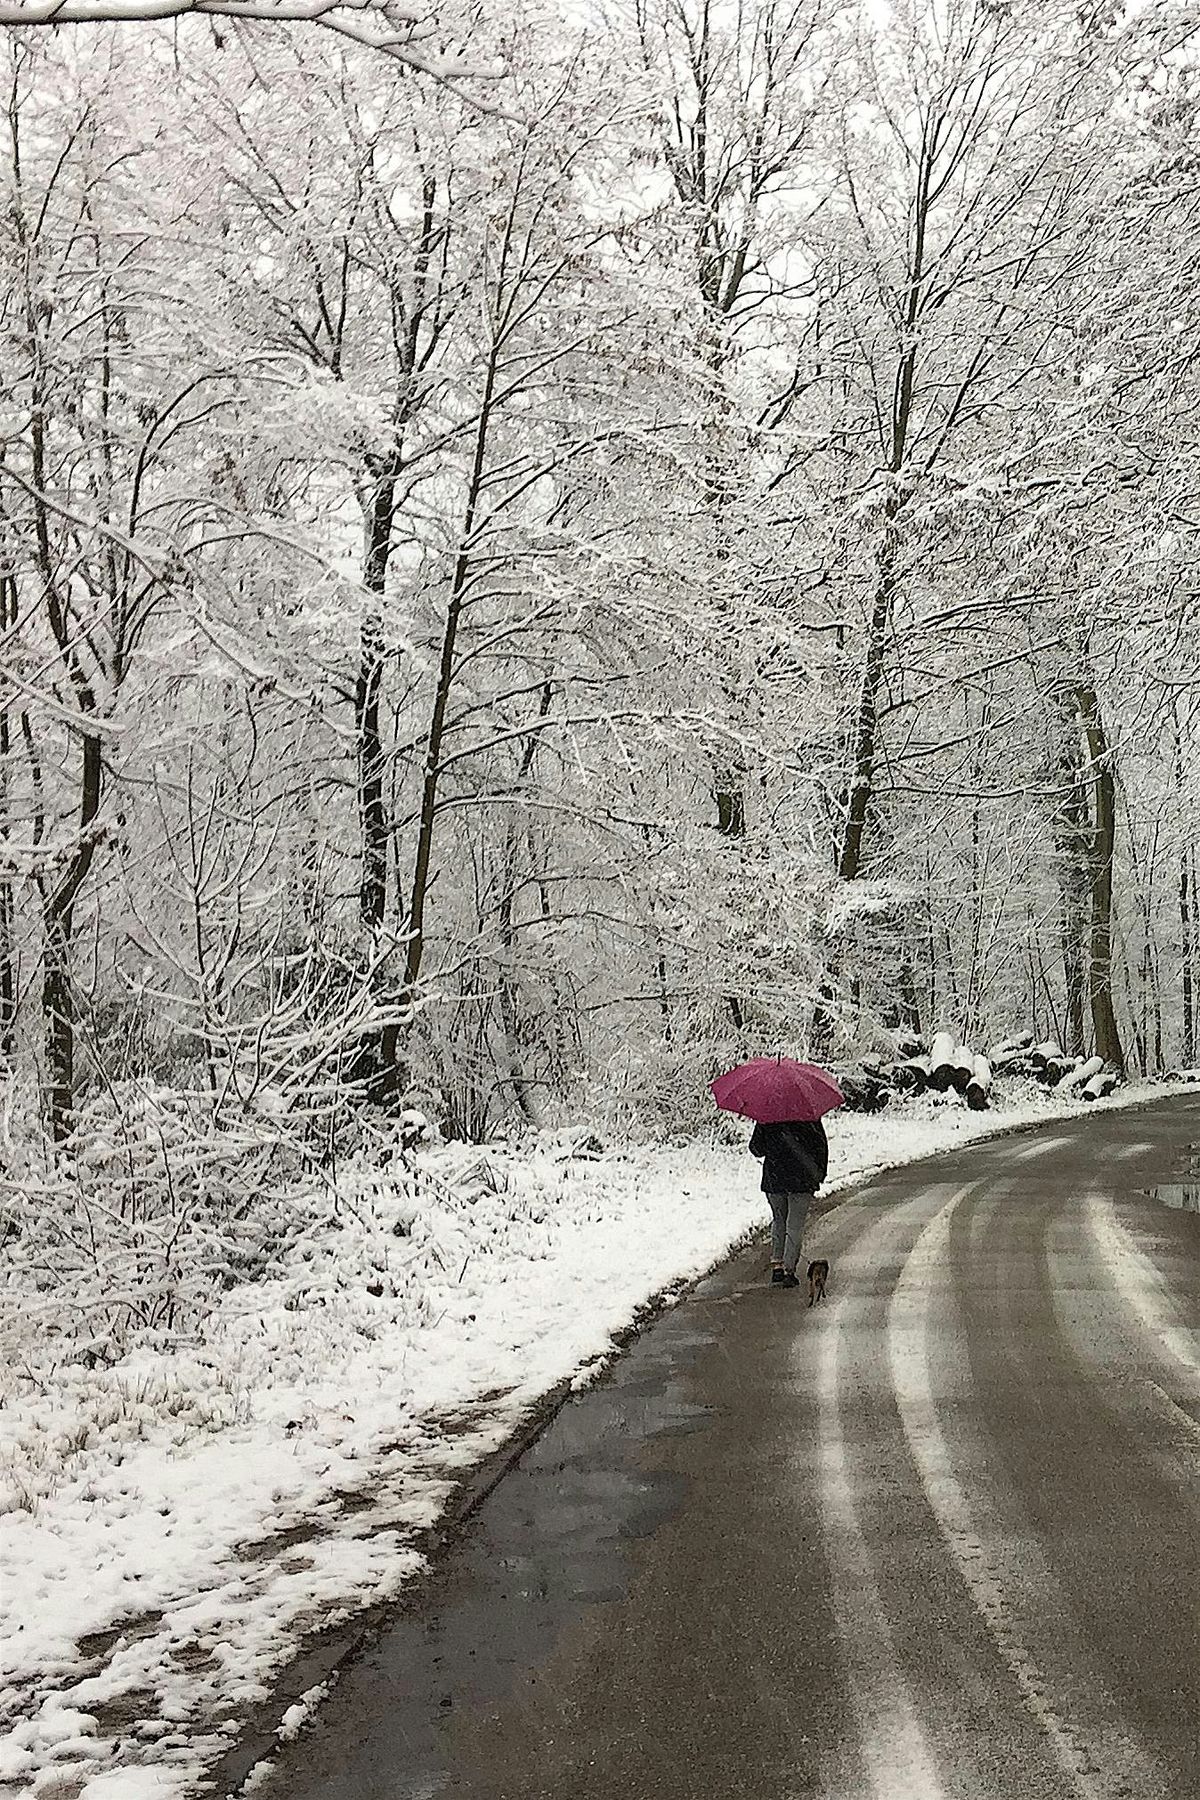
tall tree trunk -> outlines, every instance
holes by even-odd
[[[886,653],[899,579],[901,518],[910,489],[907,473],[918,367],[920,323],[927,301],[927,243],[935,197],[934,172],[944,120],[925,120],[916,164],[906,277],[898,319],[902,348],[896,363],[882,461],[889,480],[856,714],[849,735],[848,789],[836,868],[840,882],[858,879],[865,862],[864,842],[874,790],[878,747],[879,697],[886,670]],[[832,1003],[836,987],[836,969],[831,965],[817,998],[811,1031],[815,1055],[827,1055],[832,1039]]]
[[[913,245],[904,319],[907,346],[897,365],[886,466],[891,479],[884,507],[883,532],[876,563],[876,576],[862,665],[862,677],[854,720],[849,735],[849,766],[843,825],[836,866],[839,882],[857,880],[864,866],[864,839],[873,796],[878,745],[879,698],[886,670],[886,650],[898,585],[901,517],[906,496],[901,484],[908,449],[917,366],[917,322],[921,309],[931,166],[923,154],[918,176]],[[814,1054],[822,1058],[831,1048],[836,971],[831,967],[817,998],[812,1027]]]
[[[70,1133],[74,1100],[77,1009],[71,964],[73,947],[75,903],[95,857],[96,841],[93,828],[101,802],[103,773],[100,738],[90,735],[83,737],[78,846],[57,886],[45,888],[43,899],[43,971],[42,998],[48,1071],[47,1102],[51,1132],[56,1142],[62,1142]]]
[[[14,1052],[17,1009],[17,971],[14,923],[15,912],[11,878],[3,875],[0,879],[0,1057],[11,1061]]]
[[[407,923],[408,939],[404,980],[406,993],[412,995],[419,979],[425,948],[425,914],[430,881],[446,720],[454,681],[457,640],[473,564],[473,537],[482,490],[499,364],[499,344],[492,344],[477,421],[471,469],[465,502],[459,551],[456,556],[447,603],[435,691],[428,732]]]
[[[15,931],[14,877],[8,868],[0,872],[0,1057],[10,1061],[14,1048],[17,999],[17,969]],[[0,841],[6,841],[10,835],[8,793],[11,748],[10,719],[6,710],[0,714]],[[17,620],[17,600],[15,584],[10,577],[0,581],[0,631],[10,631]]]
[[[42,1001],[48,1074],[46,1100],[51,1133],[57,1143],[69,1136],[74,1094],[75,1003],[70,969],[73,916],[71,909],[60,910],[50,906],[45,912],[43,922],[43,966]]]
[[[1193,936],[1194,902],[1193,875],[1190,846],[1185,842],[1179,852],[1179,905],[1181,928],[1181,952],[1182,1054],[1183,1067],[1191,1069],[1194,1065],[1196,1053],[1195,1013],[1193,956],[1194,952]]]
[[[733,618],[734,598],[730,585],[731,552],[728,513],[734,490],[723,462],[727,448],[721,435],[730,410],[726,385],[724,328],[727,305],[722,290],[720,258],[701,256],[700,289],[706,310],[710,378],[717,403],[715,416],[709,421],[704,503],[711,519],[714,563],[726,617]],[[746,765],[740,755],[726,753],[716,760],[711,779],[718,835],[736,845],[746,838]],[[723,696],[732,724],[736,725],[743,706],[741,684],[734,675],[722,680]],[[741,1033],[746,1023],[741,997],[729,991],[724,997],[736,1032]]]
[[[1184,835],[1180,843],[1178,854],[1178,900],[1181,936],[1181,1023],[1182,1031],[1181,1058],[1183,1067],[1189,1069],[1194,1066],[1196,1054],[1196,1030],[1194,977],[1194,923],[1195,915],[1194,856],[1188,836]],[[1174,763],[1176,808],[1182,809],[1184,786],[1183,746],[1181,725],[1178,714],[1175,721]]]
[[[743,788],[744,770],[738,765],[726,764],[720,772],[714,792],[717,808],[717,829],[723,837],[736,841],[743,839],[746,831],[745,805]],[[745,1029],[745,1012],[740,998],[735,992],[727,992],[725,998],[735,1030],[740,1033]]]
[[[837,863],[838,880],[853,881],[861,874],[864,860],[863,844],[873,789],[878,736],[878,703],[886,666],[886,643],[896,593],[899,540],[897,521],[901,505],[900,496],[893,491],[886,501],[884,535],[877,566],[877,579],[869,625],[858,704],[850,738],[851,757],[842,836]]]
[[[378,930],[386,914],[389,840],[389,826],[385,798],[385,764],[380,721],[384,646],[383,604],[395,513],[397,474],[394,459],[372,468],[373,486],[365,523],[364,585],[370,597],[362,626],[355,697],[358,797],[362,844],[360,891],[360,916],[369,930]]]
[[[1092,829],[1088,860],[1090,887],[1090,919],[1088,943],[1088,991],[1096,1054],[1123,1071],[1125,1060],[1113,1004],[1112,975],[1113,880],[1116,833],[1116,789],[1112,761],[1094,684],[1081,684],[1076,686],[1076,702],[1089,757],[1089,771],[1092,790]]]
[[[421,226],[413,264],[413,298],[400,339],[393,418],[394,442],[387,456],[368,460],[368,470],[373,483],[365,515],[364,583],[370,598],[361,633],[355,707],[358,760],[358,798],[362,844],[359,917],[370,932],[377,932],[388,912],[388,867],[394,847],[386,797],[386,763],[381,724],[384,660],[384,602],[404,453],[404,435],[418,403],[417,376],[441,329],[435,321],[427,337],[431,270],[437,244],[445,238],[436,221],[437,182],[428,174],[423,177]],[[398,1025],[390,1024],[380,1032],[378,1067],[373,1067],[373,1045],[364,1044],[356,1060],[355,1074],[373,1072],[375,1098],[382,1103],[391,1098],[397,1083]],[[404,906],[398,871],[393,874],[396,911]]]
[[[918,357],[918,325],[924,303],[926,239],[929,226],[935,145],[923,136],[914,200],[911,252],[903,315],[904,349],[897,364],[892,401],[886,468],[891,479],[884,507],[883,532],[876,567],[876,577],[857,712],[851,738],[850,782],[837,873],[842,881],[857,879],[863,864],[863,840],[873,790],[878,730],[878,701],[885,671],[886,646],[898,583],[900,519],[906,495],[901,485],[908,455]]]
[[[859,878],[864,864],[864,840],[872,796],[877,749],[879,696],[886,669],[886,642],[896,593],[899,536],[896,522],[902,506],[901,496],[893,490],[886,501],[884,537],[880,550],[857,708],[849,738],[850,754],[842,830],[835,871],[840,882]],[[832,1045],[834,1021],[833,1010],[837,977],[832,955],[815,1004],[811,1032],[812,1054],[819,1059],[829,1056]]]
[[[499,1005],[507,1052],[511,1092],[526,1122],[535,1126],[540,1122],[531,1087],[525,1070],[518,991],[513,969],[515,954],[515,929],[516,861],[517,831],[510,819],[501,871],[502,892],[498,912],[498,930],[503,962],[497,985]]]
[[[1089,862],[1092,836],[1090,784],[1082,752],[1076,693],[1069,683],[1057,683],[1053,692],[1059,711],[1058,794],[1051,825],[1057,856],[1059,894],[1059,944],[1062,961],[1065,1005],[1064,1047],[1071,1055],[1084,1055],[1087,1037],[1087,937],[1090,900]]]
[[[519,835],[514,817],[510,815],[501,867],[501,895],[498,910],[498,925],[503,961],[498,983],[498,998],[507,1047],[512,1090],[524,1119],[535,1127],[540,1121],[532,1085],[525,1070],[518,988],[514,971],[516,942],[515,911]],[[517,789],[523,788],[532,772],[541,740],[541,733],[533,729],[524,743],[516,779]],[[542,686],[537,715],[538,723],[548,718],[553,696],[552,682],[546,681]]]
[[[1064,969],[1065,991],[1065,1049],[1070,1055],[1079,1056],[1084,1053],[1086,1036],[1085,1017],[1085,999],[1086,985],[1082,951],[1082,939],[1078,929],[1078,921],[1065,906],[1061,916],[1060,938]]]

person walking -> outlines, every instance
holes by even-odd
[[[756,1123],[749,1144],[750,1153],[763,1160],[762,1187],[772,1212],[771,1284],[790,1288],[800,1286],[797,1271],[805,1223],[813,1199],[828,1170],[828,1142],[822,1123],[818,1119]]]
[[[778,1054],[773,1057],[755,1057],[714,1079],[709,1087],[719,1108],[756,1122],[748,1148],[763,1160],[762,1187],[770,1203],[772,1215],[772,1284],[793,1288],[800,1285],[796,1274],[805,1222],[812,1201],[828,1170],[828,1144],[821,1120],[845,1101],[836,1079],[825,1069]],[[827,1263],[814,1264],[814,1282],[829,1272]]]

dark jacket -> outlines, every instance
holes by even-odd
[[[749,1146],[751,1154],[763,1158],[762,1189],[766,1194],[799,1193],[814,1194],[825,1177],[828,1164],[828,1144],[824,1129],[820,1121],[795,1121],[783,1123],[756,1124]]]

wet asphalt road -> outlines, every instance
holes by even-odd
[[[493,1494],[421,1599],[342,1679],[312,1730],[288,1749],[266,1794],[279,1800],[907,1800],[1198,1800],[1200,1765],[1200,1214],[1182,1209],[1193,1158],[1200,1171],[1200,1100],[1179,1099],[1147,1109],[1075,1120],[889,1175],[811,1223],[806,1249],[833,1262],[828,1302],[809,1311],[802,1295],[764,1286],[762,1252],[738,1258],[641,1337],[608,1382],[572,1402]]]

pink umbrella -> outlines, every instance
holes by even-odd
[[[843,1103],[844,1096],[832,1076],[818,1067],[783,1057],[758,1057],[719,1077],[711,1083],[711,1090],[719,1107],[761,1123],[817,1120]]]

